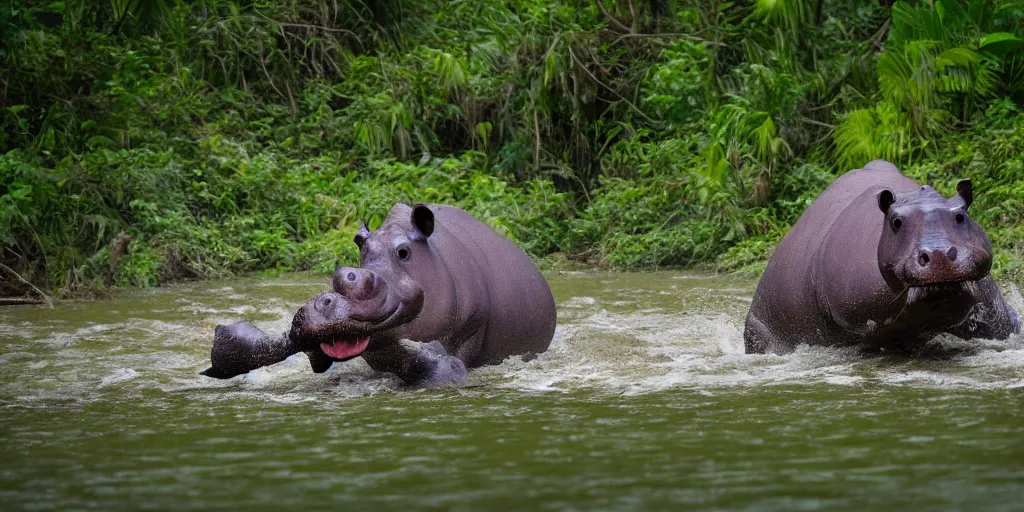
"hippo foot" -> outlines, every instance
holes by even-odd
[[[468,373],[465,364],[459,359],[448,354],[443,345],[437,340],[428,343],[408,342],[402,341],[415,355],[415,370],[406,381],[411,385],[425,387],[459,386],[465,384]]]
[[[290,349],[290,342],[285,338],[274,340],[248,322],[240,322],[228,325],[218,325],[215,329],[215,337],[211,353],[211,367],[200,373],[213,378],[226,379],[281,361],[295,351]]]
[[[745,354],[763,354],[772,352],[779,353],[784,353],[793,352],[794,346],[783,343],[752,313],[747,317],[744,333]]]

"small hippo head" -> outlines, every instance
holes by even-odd
[[[878,261],[880,270],[887,283],[895,289],[950,286],[977,281],[988,275],[992,262],[992,249],[990,241],[981,226],[970,217],[968,209],[973,200],[972,185],[968,179],[957,183],[957,195],[947,199],[930,187],[922,186],[918,189],[897,194],[889,189],[883,189],[877,195],[878,206],[884,214],[884,225],[878,247]]]
[[[360,250],[360,268],[342,267],[337,269],[332,279],[332,291],[317,296],[300,309],[293,320],[291,336],[308,350],[318,346],[327,355],[340,360],[356,357],[366,349],[372,337],[413,321],[423,310],[425,293],[421,283],[412,276],[435,276],[435,260],[427,242],[434,230],[434,214],[427,205],[417,204],[412,207],[397,203],[381,227],[372,233],[363,225],[353,239]]]

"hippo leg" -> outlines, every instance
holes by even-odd
[[[460,385],[465,382],[467,374],[466,366],[461,360],[448,354],[443,345],[437,340],[425,343],[406,340],[398,342],[388,343],[385,347],[365,352],[362,356],[374,370],[393,373],[409,385],[430,387],[448,385]]]
[[[744,331],[745,354],[761,354],[769,352],[788,352],[785,345],[752,313],[748,315]]]
[[[299,351],[287,335],[273,339],[248,322],[239,322],[228,325],[218,325],[215,329],[215,337],[211,353],[211,367],[200,374],[224,380],[283,360]]]
[[[989,276],[978,282],[976,286],[976,303],[965,321],[946,332],[964,339],[982,338],[987,339],[1005,339],[1012,334],[1021,332],[1021,326],[1019,316],[1010,305],[1005,302],[994,280]]]
[[[467,370],[463,361],[448,354],[444,347],[440,342],[436,340],[422,345],[418,352],[417,357],[420,366],[426,370],[416,384],[424,386],[453,385],[460,385],[466,382]]]

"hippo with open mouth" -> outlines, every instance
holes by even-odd
[[[510,356],[544,352],[552,341],[556,320],[555,305],[549,286],[530,258],[518,247],[463,210],[450,206],[417,204],[412,207],[396,203],[379,229],[371,233],[364,225],[353,239],[360,250],[360,268],[340,267],[333,276],[330,291],[314,297],[298,310],[288,333],[274,340],[247,322],[217,326],[211,356],[212,366],[202,374],[225,379],[280,361],[298,352],[306,352],[314,372],[324,372],[335,362],[361,356],[375,370],[393,373],[411,385],[459,384],[465,380],[467,368],[499,363]]]
[[[916,352],[924,343],[943,331],[962,338],[1005,338],[1020,330],[1020,318],[1004,300],[989,271],[992,264],[992,246],[983,228],[967,214],[974,199],[970,180],[958,182],[956,195],[949,198],[904,176],[892,163],[876,160],[837,179],[811,204],[779,244],[757,286],[744,331],[746,353],[789,352],[798,344],[851,345]]]

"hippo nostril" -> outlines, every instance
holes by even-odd
[[[922,251],[919,255],[918,261],[921,267],[922,266],[927,266],[930,261],[930,258],[927,253]]]
[[[954,261],[956,260],[958,255],[958,251],[955,247],[951,247],[946,253],[947,256],[950,261]]]
[[[346,276],[347,280],[350,281],[355,281],[356,279],[356,274],[353,272],[348,272]]]

